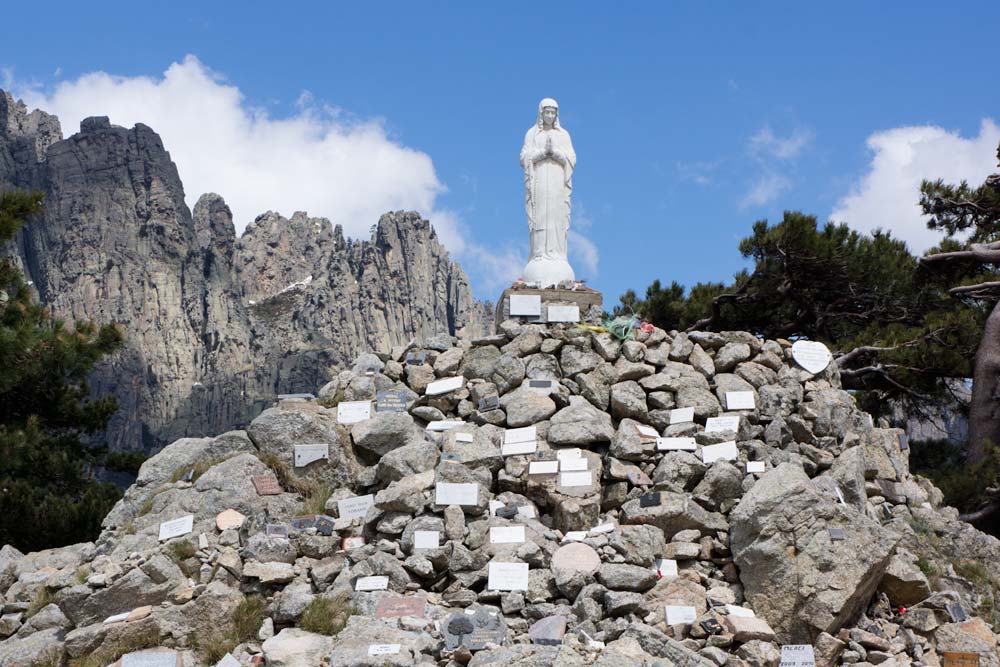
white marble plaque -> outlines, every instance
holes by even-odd
[[[529,475],[554,474],[559,472],[559,460],[554,460],[552,461],[533,461],[529,463]]]
[[[341,424],[351,424],[367,420],[371,418],[371,401],[341,401],[337,407],[337,421]]]
[[[746,464],[746,473],[765,473],[765,461],[748,461]]]
[[[425,392],[426,395],[438,395],[461,389],[465,384],[465,378],[462,376],[443,378],[432,382],[427,385]]]
[[[389,581],[389,576],[368,576],[366,577],[361,577],[356,580],[355,591],[368,591],[387,590]]]
[[[529,442],[504,443],[501,447],[501,452],[502,456],[509,456],[531,454],[537,451],[537,443],[533,441]]]
[[[580,310],[578,305],[547,305],[547,322],[566,322],[575,323],[580,321]]]
[[[143,651],[130,653],[121,657],[121,667],[177,667],[177,655],[175,651],[171,650],[167,651],[154,650],[152,651]]]
[[[569,459],[578,459],[583,456],[582,449],[578,448],[570,448],[564,449],[557,450],[556,454],[558,460]]]
[[[512,317],[541,317],[541,295],[519,295],[511,294],[509,297],[509,315]]]
[[[670,410],[669,417],[669,424],[672,425],[676,424],[689,423],[694,421],[694,407],[686,407],[684,408],[679,408]]]
[[[458,443],[474,443],[474,434],[466,432],[460,432],[455,434],[455,441]]]
[[[527,590],[529,578],[529,567],[527,563],[490,562],[488,570],[488,580],[487,589],[504,591]]]
[[[448,431],[449,430],[464,425],[465,422],[458,420],[440,420],[438,421],[433,421],[429,422],[426,428],[427,431],[436,432]]]
[[[812,645],[782,645],[780,648],[780,660],[779,667],[815,667],[815,657],[814,650]]]
[[[368,656],[373,656],[392,655],[399,654],[401,649],[401,644],[371,644],[368,649]]]
[[[753,391],[736,391],[734,392],[726,392],[726,402],[728,410],[753,410],[756,408]]]
[[[564,542],[581,541],[585,540],[587,536],[587,531],[568,531],[565,535],[563,540]]]
[[[413,535],[413,545],[414,549],[435,549],[440,547],[440,535],[439,531],[434,531],[416,530]]]
[[[826,345],[820,342],[799,340],[792,345],[792,357],[801,367],[810,373],[817,374],[825,370],[832,360],[832,355]]]
[[[490,527],[490,543],[495,544],[525,543],[525,527],[521,525],[517,526],[512,526]]]
[[[193,515],[190,515],[162,523],[159,526],[159,532],[158,539],[161,541],[170,539],[191,533],[193,529]]]
[[[740,415],[724,415],[726,416],[713,417],[706,420],[705,433],[732,431],[738,431],[740,423]]]
[[[364,518],[370,508],[374,507],[374,495],[364,495],[343,499],[338,501],[338,506],[339,516],[341,519],[348,518]]]
[[[724,604],[729,616],[750,618],[755,617],[755,613],[751,609],[732,604]]]
[[[329,443],[323,443],[321,444],[297,444],[293,446],[294,463],[294,467],[304,467],[316,461],[323,460],[329,460]]]
[[[658,438],[660,434],[656,430],[655,428],[642,424],[636,424],[635,428],[640,437],[644,439],[654,439]]]
[[[702,459],[704,463],[711,463],[721,459],[728,460],[734,460],[738,458],[738,449],[735,441],[720,443],[721,444],[702,446]]]
[[[695,608],[691,606],[679,606],[665,605],[666,625],[685,624],[694,623],[697,617],[697,613]]]
[[[673,559],[656,559],[654,562],[654,567],[661,577],[668,576],[678,576],[678,570],[677,561]]]
[[[504,442],[505,444],[529,442],[535,442],[537,439],[537,430],[535,426],[529,426],[521,428],[509,429],[505,430]]]
[[[580,472],[589,470],[589,464],[588,459],[580,457],[582,458],[564,458],[559,460],[561,472]]]
[[[658,451],[696,451],[696,443],[694,437],[660,437],[656,439]]]
[[[478,504],[479,486],[477,483],[447,483],[441,482],[436,485],[435,502],[438,505],[469,505],[473,506]]]
[[[560,473],[560,478],[559,485],[566,488],[577,487],[584,487],[592,484],[592,473],[589,471],[585,472],[568,472]]]

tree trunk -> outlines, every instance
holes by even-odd
[[[987,320],[976,355],[970,409],[970,439],[967,457],[970,462],[977,462],[983,459],[986,443],[1000,444],[1000,329],[1000,301],[993,308]]]

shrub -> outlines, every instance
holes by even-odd
[[[341,592],[331,597],[314,597],[304,611],[299,621],[299,626],[306,631],[332,636],[336,636],[345,627],[350,616],[360,613],[352,602],[349,594]]]
[[[205,628],[203,634],[196,634],[190,642],[206,664],[213,665],[219,661],[236,646],[241,643],[256,640],[258,631],[266,616],[266,603],[262,597],[254,595],[245,597],[234,609],[227,624],[223,625],[215,625]]]

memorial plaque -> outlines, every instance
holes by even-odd
[[[828,531],[831,541],[841,541],[845,540],[845,534],[843,528],[829,528]]]
[[[527,381],[527,388],[537,394],[546,396],[550,395],[554,388],[555,382],[550,379],[531,379]]]
[[[780,660],[779,667],[815,667],[815,653],[812,645],[782,645],[780,648]]]
[[[568,488],[577,487],[584,487],[592,485],[592,472],[589,471],[585,472],[568,472],[560,473],[560,477],[559,486]]]
[[[726,402],[728,410],[752,410],[756,409],[753,391],[734,391],[732,392],[726,392]]]
[[[265,535],[277,537],[287,538],[289,533],[287,525],[274,523],[269,523],[265,525]]]
[[[490,395],[480,399],[478,406],[478,410],[481,412],[486,412],[498,409],[500,408],[500,400],[498,395]]]
[[[589,461],[585,458],[564,458],[559,460],[561,472],[578,472],[587,471],[589,468]]]
[[[733,431],[734,432],[738,431],[740,423],[740,416],[736,415],[728,415],[724,416],[707,418],[706,423],[705,432],[708,433]]]
[[[315,525],[318,534],[325,536],[332,536],[336,526],[335,520],[331,517],[324,515],[317,515]]]
[[[193,529],[193,515],[190,515],[162,523],[159,526],[159,531],[158,540],[162,541],[185,535],[191,533]]]
[[[304,515],[302,516],[293,517],[291,521],[291,525],[294,530],[300,531],[304,531],[310,528],[315,528],[316,524],[316,515]]]
[[[719,634],[723,629],[718,620],[712,618],[700,622],[701,628],[709,635]]]
[[[275,495],[279,495],[283,492],[278,482],[277,478],[273,475],[257,475],[250,478],[258,495],[262,496]]]
[[[897,437],[899,445],[900,451],[905,451],[909,450],[909,444],[907,435],[904,433],[899,433]]]
[[[661,503],[661,492],[653,492],[642,495],[639,499],[641,508],[659,506]]]
[[[660,437],[656,439],[657,446],[657,450],[662,451],[696,451],[696,440],[692,437]]]
[[[547,313],[547,321],[551,323],[565,322],[568,323],[575,323],[580,321],[580,310],[578,305],[548,305],[546,309]]]
[[[665,605],[666,624],[669,626],[679,624],[689,624],[695,622],[697,615],[696,609],[691,606],[681,606]]]
[[[502,456],[526,455],[535,453],[537,450],[537,443],[534,441],[528,442],[504,443],[501,447],[501,452]]]
[[[679,408],[670,410],[669,417],[669,424],[671,425],[694,422],[694,407],[686,407],[684,408]]]
[[[458,453],[442,452],[441,457],[441,462],[461,462],[461,458]]]
[[[490,544],[504,544],[525,543],[525,526],[507,526],[505,527],[490,527]]]
[[[435,504],[440,505],[462,505],[473,506],[478,505],[479,491],[479,485],[476,483],[447,483],[441,482],[436,485],[435,494]]]
[[[353,424],[371,419],[371,401],[341,401],[337,407],[337,421],[341,424]]]
[[[379,601],[376,610],[376,618],[400,618],[406,616],[410,616],[420,618],[424,618],[426,614],[426,598],[419,596],[414,596],[410,597],[404,597],[384,598]]]
[[[435,549],[440,547],[440,531],[416,530],[413,535],[413,549]]]
[[[466,380],[463,376],[443,378],[432,382],[428,384],[425,390],[425,395],[431,396],[445,394],[463,388]]]
[[[531,475],[554,474],[558,473],[560,463],[557,459],[550,461],[533,461],[529,463],[529,469],[528,474]]]
[[[376,412],[406,412],[408,399],[406,392],[395,390],[384,390],[376,393]]]
[[[748,461],[746,464],[746,473],[765,473],[765,461]]]
[[[979,667],[980,661],[980,657],[978,653],[968,652],[943,651],[942,656],[943,660],[942,667]]]
[[[294,467],[304,467],[314,462],[321,460],[329,460],[329,443],[321,443],[319,444],[297,444],[293,446],[294,450]]]
[[[366,577],[361,577],[356,580],[355,589],[357,591],[368,591],[387,590],[389,581],[389,576],[368,576]]]
[[[123,655],[121,659],[121,667],[178,667],[179,664],[178,655],[174,650],[146,650]]]
[[[441,420],[437,421],[432,421],[428,423],[426,430],[432,432],[443,432],[458,427],[463,426],[466,422],[459,420]]]
[[[509,313],[511,317],[541,317],[541,297],[538,295],[515,295],[513,294],[509,296]]]
[[[490,562],[488,569],[488,577],[487,590],[511,591],[520,590],[524,591],[528,590],[529,572],[529,567],[527,563]]]
[[[533,519],[537,517],[536,511],[534,507],[530,505],[518,505],[517,508],[517,515],[522,518]]]
[[[567,449],[563,449],[557,450],[556,455],[558,460],[561,461],[564,459],[578,459],[583,456],[581,448],[569,448]]]
[[[636,424],[635,429],[640,438],[653,440],[657,439],[660,435],[655,429],[647,425],[641,424]]]
[[[504,435],[504,443],[508,444],[526,442],[535,442],[537,439],[537,430],[535,426],[528,426],[523,428],[507,429]]]
[[[401,648],[401,644],[373,644],[368,646],[368,656],[394,655],[399,653]]]
[[[347,551],[362,547],[365,545],[365,538],[362,536],[351,536],[343,538],[341,545],[342,550]]]
[[[564,536],[563,542],[581,542],[585,540],[587,536],[587,531],[568,531]]]
[[[956,602],[946,603],[946,610],[953,622],[959,623],[967,621],[968,617],[966,612],[960,603]]]
[[[720,460],[736,460],[738,457],[738,449],[735,441],[720,443],[721,444],[702,446],[702,461],[707,464]]]
[[[441,624],[441,630],[447,649],[453,651],[462,646],[474,651],[485,649],[487,643],[504,644],[507,640],[507,628],[504,617],[500,614],[488,610],[484,608],[473,610],[469,609],[451,614]]]
[[[751,609],[733,604],[725,604],[725,609],[730,616],[738,617],[751,618],[756,617],[755,613]]]
[[[474,434],[467,432],[456,432],[455,435],[455,443],[474,443]]]
[[[339,518],[359,518],[363,519],[371,508],[375,505],[374,495],[368,495],[351,497],[337,501]]]
[[[421,365],[425,364],[427,359],[427,353],[423,351],[419,352],[410,352],[406,354],[405,361],[406,364]]]
[[[804,341],[800,340],[795,342],[792,347],[792,356],[798,365],[813,375],[824,371],[832,360],[832,355],[829,350],[823,343],[811,341]]]
[[[673,559],[656,559],[654,562],[654,568],[660,577],[669,576],[678,576],[678,568],[677,561]]]

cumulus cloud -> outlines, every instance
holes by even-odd
[[[191,55],[169,66],[161,77],[122,77],[103,72],[90,73],[73,80],[61,81],[50,89],[19,85],[9,72],[0,72],[0,78],[30,105],[58,115],[67,135],[77,131],[81,119],[94,115],[108,115],[112,123],[128,127],[140,122],[158,131],[179,170],[190,206],[205,192],[220,193],[231,207],[238,232],[263,211],[276,210],[287,216],[298,209],[329,218],[349,235],[362,238],[385,211],[402,209],[417,210],[430,219],[446,247],[460,253],[464,247],[463,234],[456,214],[435,209],[435,198],[445,190],[428,155],[391,139],[379,119],[358,120],[335,108],[315,102],[309,93],[302,93],[291,116],[277,117],[248,103],[241,91]]]
[[[965,180],[977,185],[996,169],[995,157],[997,144],[1000,140],[1000,128],[990,119],[983,119],[977,136],[968,138],[936,126],[910,126],[896,128],[872,134],[866,141],[873,156],[867,172],[853,187],[849,194],[839,200],[831,214],[833,221],[848,223],[854,229],[870,232],[877,228],[892,231],[894,236],[906,241],[912,252],[921,253],[940,242],[942,234],[926,229],[926,217],[921,214],[918,204],[920,183],[924,179],[935,180],[939,178],[949,182]]]

